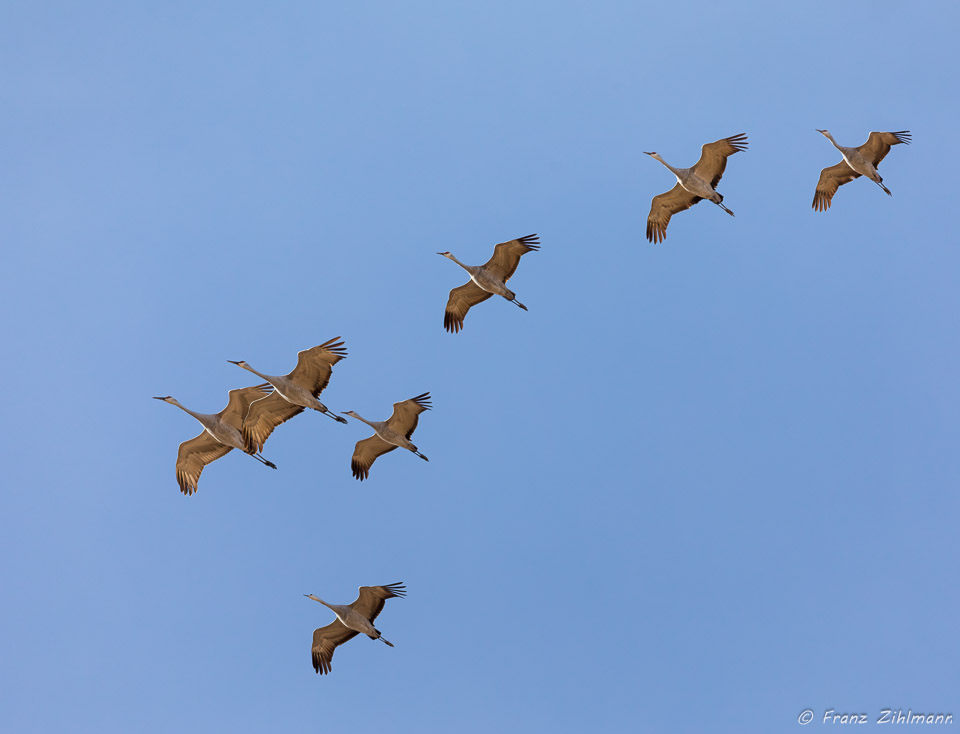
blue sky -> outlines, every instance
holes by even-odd
[[[54,3],[7,2],[0,13],[2,307],[7,419],[2,430],[6,480],[0,500],[3,605],[0,668],[4,730],[25,732],[326,731],[790,731],[802,709],[960,711],[958,555],[958,253],[944,164],[957,123],[957,11],[955,3],[680,4],[503,2],[449,3]],[[393,402],[431,390],[434,404],[415,435],[429,465],[402,451],[381,458],[364,484],[350,477],[350,453],[367,428],[305,414],[277,430],[264,449],[276,473],[235,452],[206,468],[196,497],[181,497],[173,474],[177,445],[199,431],[189,416],[149,398],[169,394],[197,411],[220,411],[229,389],[252,383],[228,358],[281,374],[294,367],[297,352],[340,334],[349,350],[322,399],[334,410],[384,418]],[[719,188],[736,219],[705,202],[674,218],[663,246],[643,238],[650,199],[674,185],[668,172],[641,152],[654,149],[676,166],[695,163],[701,144],[744,131],[751,149],[732,158]],[[456,337],[442,331],[443,303],[463,272],[434,253],[448,249],[469,264],[485,262],[494,243],[537,231],[542,241],[511,282],[528,314],[496,298],[477,308]],[[390,601],[377,624],[396,649],[358,638],[337,651],[331,676],[316,676],[310,664],[310,634],[332,616],[301,594],[349,603],[360,585],[406,581],[409,598]],[[863,179],[842,187],[825,215],[810,210],[818,170],[840,160],[818,127],[854,146],[872,130],[912,130],[914,145],[895,147],[880,168],[893,198]]]

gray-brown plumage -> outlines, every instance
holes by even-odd
[[[339,336],[320,345],[299,352],[297,366],[285,376],[273,376],[260,373],[244,361],[229,361],[261,377],[274,387],[273,393],[252,403],[243,423],[244,437],[260,450],[276,427],[308,408],[318,411],[341,423],[347,420],[333,413],[317,399],[329,383],[332,373],[332,367],[348,355]]]
[[[469,274],[471,279],[464,285],[451,290],[449,296],[444,315],[444,328],[451,333],[458,333],[463,327],[464,319],[470,308],[486,300],[496,293],[526,311],[526,306],[516,300],[516,294],[504,285],[514,274],[523,255],[540,249],[538,235],[532,234],[520,238],[497,244],[491,257],[483,266],[472,266],[462,263],[448,251],[437,253],[455,262]]]
[[[351,462],[352,473],[355,478],[362,481],[368,477],[370,469],[376,458],[399,447],[407,449],[427,462],[427,457],[420,452],[410,439],[418,424],[419,414],[431,408],[430,393],[424,393],[413,398],[395,403],[392,416],[385,421],[369,421],[353,411],[343,413],[367,424],[375,430],[375,435],[360,441],[356,445]]]
[[[877,170],[879,164],[889,152],[893,144],[911,144],[911,134],[907,131],[885,132],[871,132],[866,142],[858,147],[846,147],[838,145],[828,130],[817,130],[831,141],[843,156],[843,160],[833,166],[822,169],[815,192],[812,208],[817,211],[825,211],[830,208],[833,198],[839,187],[861,176],[866,176],[879,185],[889,195],[893,195],[885,185]]]
[[[217,414],[201,414],[186,408],[170,396],[154,398],[177,406],[194,417],[204,426],[203,432],[196,437],[180,444],[176,466],[177,481],[183,494],[191,495],[197,491],[198,480],[205,466],[236,448],[240,449],[268,467],[276,469],[274,464],[260,456],[258,451],[242,435],[242,423],[251,403],[270,391],[271,385],[266,384],[232,390],[226,407]]]
[[[659,243],[664,241],[668,224],[673,215],[689,208],[703,199],[710,200],[733,217],[733,212],[723,204],[723,196],[715,190],[723,175],[728,157],[747,148],[746,134],[738,134],[702,146],[701,157],[695,165],[689,168],[676,168],[667,163],[656,151],[646,153],[666,166],[677,177],[677,183],[671,190],[653,198],[647,222],[646,234],[648,241]]]
[[[311,594],[304,595],[330,608],[337,616],[337,620],[327,626],[316,629],[313,634],[312,661],[316,673],[326,674],[330,672],[332,659],[336,647],[348,641],[360,633],[366,634],[372,639],[378,639],[389,646],[393,647],[372,624],[383,609],[386,599],[397,597],[402,599],[406,594],[406,589],[402,582],[381,586],[368,586],[360,587],[358,597],[354,602],[348,605],[336,605],[330,604]]]

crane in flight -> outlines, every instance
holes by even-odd
[[[703,199],[711,201],[733,217],[734,213],[723,204],[723,196],[715,190],[725,170],[727,158],[736,153],[747,149],[748,142],[745,134],[738,134],[702,146],[701,157],[695,165],[689,168],[676,168],[667,163],[657,152],[644,152],[668,168],[677,177],[677,183],[671,190],[653,198],[647,222],[646,234],[648,241],[659,243],[665,241],[667,227],[672,216],[689,208]]]
[[[385,421],[369,421],[353,411],[346,411],[345,414],[363,422],[375,430],[375,435],[357,442],[351,461],[351,467],[354,478],[362,481],[368,477],[370,469],[376,458],[399,447],[407,449],[425,461],[429,461],[409,439],[418,425],[419,414],[432,408],[429,392],[411,398],[394,404],[393,414]]]
[[[177,480],[183,495],[191,495],[196,492],[200,475],[206,465],[225,455],[235,448],[245,452],[266,466],[276,469],[276,465],[262,457],[254,447],[247,442],[242,433],[242,423],[251,403],[270,391],[269,383],[230,391],[227,405],[220,413],[204,414],[195,412],[185,407],[171,396],[154,398],[178,407],[199,421],[204,430],[196,437],[180,444],[176,466]]]
[[[861,176],[865,176],[876,183],[889,195],[893,194],[884,184],[877,170],[879,164],[889,152],[892,146],[898,144],[911,144],[911,135],[909,131],[885,132],[870,132],[867,142],[857,147],[846,147],[838,145],[829,130],[819,130],[840,152],[843,157],[842,161],[833,166],[822,169],[815,193],[812,206],[814,210],[825,211],[830,208],[833,198],[839,187]]]
[[[382,610],[387,598],[403,598],[406,594],[406,589],[402,582],[381,586],[360,586],[357,600],[348,605],[339,605],[331,604],[311,594],[305,594],[306,597],[324,605],[336,613],[337,619],[329,625],[316,629],[313,634],[312,655],[313,666],[316,672],[326,674],[331,671],[331,662],[335,649],[360,633],[368,635],[371,639],[380,640],[391,647],[395,646],[385,639],[373,623]]]
[[[538,235],[532,234],[495,245],[493,256],[484,265],[478,266],[466,265],[460,261],[449,251],[436,253],[455,262],[470,275],[470,280],[464,285],[451,290],[449,296],[444,315],[444,328],[451,333],[458,333],[463,327],[464,319],[470,308],[486,300],[496,293],[526,311],[527,307],[518,301],[514,292],[504,285],[513,276],[523,255],[540,249]]]
[[[275,389],[271,394],[252,403],[243,423],[242,430],[246,438],[259,450],[276,427],[308,408],[318,411],[341,423],[347,424],[346,419],[331,412],[317,397],[326,388],[330,380],[333,366],[348,355],[342,341],[336,337],[320,345],[299,352],[297,366],[285,376],[274,376],[261,373],[244,361],[227,360],[265,380]]]

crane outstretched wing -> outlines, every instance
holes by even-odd
[[[349,629],[338,620],[324,627],[316,629],[313,634],[312,655],[312,662],[316,673],[328,674],[332,668],[332,658],[336,648],[356,636],[358,632]]]
[[[671,190],[653,198],[650,212],[648,216],[646,234],[648,241],[656,243],[661,243],[665,240],[667,227],[672,215],[685,210],[703,199],[688,191],[678,183]]]
[[[176,477],[182,493],[189,496],[196,492],[199,478],[205,466],[227,454],[232,450],[231,446],[221,443],[204,430],[196,437],[180,444],[176,466]]]
[[[298,364],[288,376],[297,383],[312,391],[315,398],[328,386],[332,371],[332,366],[346,357],[347,353],[343,341],[338,341],[340,337],[335,338],[315,347],[298,352]]]
[[[357,443],[351,461],[352,476],[361,481],[368,477],[371,466],[378,457],[390,452],[399,447],[381,439],[378,435],[374,435]]]
[[[372,622],[376,619],[384,607],[386,599],[397,597],[402,599],[406,594],[406,587],[401,581],[396,583],[380,586],[365,586],[359,587],[359,594],[357,599],[349,606]]]
[[[281,424],[293,417],[303,412],[305,408],[291,403],[286,400],[277,392],[273,393],[251,403],[241,430],[248,446],[257,451],[262,451],[265,442],[274,430]]]
[[[464,319],[470,308],[490,298],[493,294],[480,288],[472,280],[464,285],[451,290],[449,296],[444,315],[444,329],[451,333],[458,333],[463,327]]]
[[[692,168],[693,172],[710,183],[711,187],[715,189],[722,176],[726,166],[727,158],[736,153],[747,149],[747,138],[745,134],[738,134],[733,136],[703,145],[700,159]]]
[[[874,167],[878,166],[888,153],[893,145],[900,144],[910,144],[912,136],[909,131],[885,132],[877,132],[875,131],[870,133],[867,142],[858,148],[862,156],[873,163]]]
[[[825,211],[830,208],[834,196],[840,186],[861,176],[842,159],[838,164],[822,169],[811,208],[818,211]]]
[[[539,250],[539,237],[536,233],[498,244],[494,247],[494,254],[483,267],[487,270],[489,274],[499,278],[504,282],[510,279],[517,269],[521,256],[527,253]]]
[[[247,415],[251,403],[267,395],[273,391],[273,386],[268,383],[263,383],[259,385],[232,390],[228,392],[229,397],[227,406],[218,414],[221,419],[240,430],[244,419]]]
[[[390,429],[402,433],[408,441],[418,425],[419,414],[432,408],[430,392],[426,392],[413,398],[393,404],[394,412],[387,421],[387,425]]]

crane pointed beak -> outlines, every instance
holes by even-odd
[[[163,397],[158,397],[154,396],[153,399],[161,400],[162,401],[166,399]]]
[[[654,154],[651,152],[644,152],[644,154],[652,156]]]
[[[227,359],[228,363],[232,363],[238,365],[241,363],[238,361],[228,360]]]

